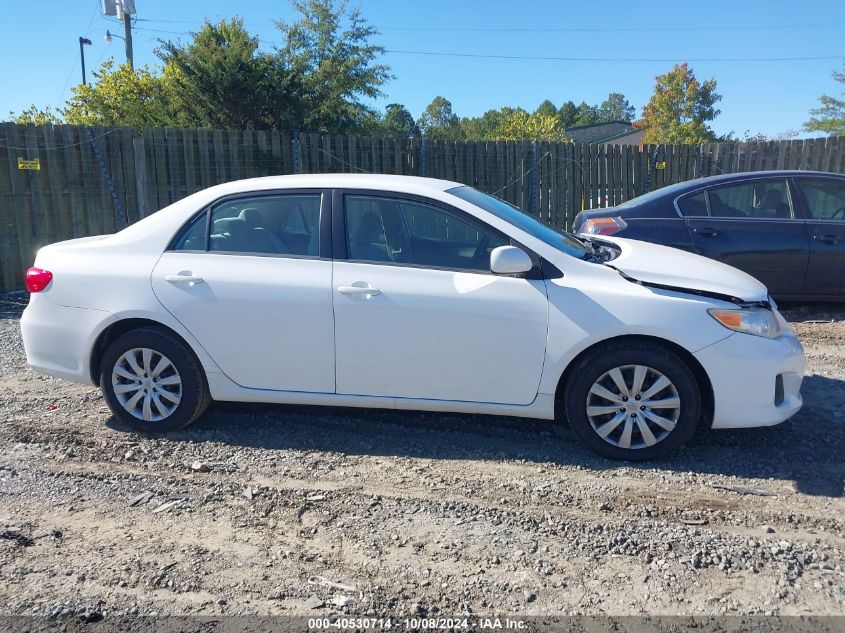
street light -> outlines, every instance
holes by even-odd
[[[116,37],[125,41],[125,38],[116,34],[112,34],[109,30],[107,30],[104,36],[104,41],[109,44],[111,43],[114,37]]]
[[[84,45],[90,45],[92,44],[91,40],[81,36],[79,38],[80,55],[81,59],[82,83],[84,85],[87,83],[86,80],[85,63],[84,52]]]

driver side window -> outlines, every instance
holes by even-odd
[[[402,263],[451,269],[489,271],[491,250],[509,243],[506,237],[492,230],[482,228],[456,214],[432,205],[409,200],[367,196],[349,195],[345,199],[348,256],[350,260]]]

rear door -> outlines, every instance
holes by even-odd
[[[733,266],[750,274],[765,284],[774,297],[802,294],[809,253],[809,239],[806,227],[800,215],[796,214],[788,181],[784,178],[774,179],[757,179],[712,187],[681,197],[677,204],[684,214],[694,251]]]
[[[241,386],[258,389],[334,393],[334,329],[331,282],[332,269],[330,237],[325,235],[330,225],[330,194],[312,190],[248,194],[222,200],[200,215],[178,235],[156,265],[151,280],[155,294],[164,307],[189,330],[229,378]]]
[[[845,179],[812,177],[796,179],[801,195],[801,200],[804,206],[806,222],[810,237],[810,253],[805,285],[805,290],[807,294],[842,298],[845,294]]]

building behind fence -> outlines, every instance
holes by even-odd
[[[809,169],[845,173],[845,137],[772,142],[745,142],[696,145],[598,145],[528,141],[440,141],[400,138],[375,138],[268,130],[231,131],[163,128],[148,129],[6,124],[0,129],[0,175],[0,291],[22,288],[23,275],[39,247],[59,240],[113,232],[191,193],[216,184],[247,177],[299,173],[343,172],[417,175],[459,181],[502,198],[556,227],[568,228],[579,210],[611,206],[669,184],[707,175],[769,169]]]

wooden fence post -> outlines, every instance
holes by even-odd
[[[143,136],[133,136],[132,140],[133,148],[133,159],[135,170],[137,200],[139,219],[146,217],[149,212],[149,206],[147,194],[147,170],[146,161],[145,140]]]
[[[299,132],[298,130],[294,130],[291,137],[291,144],[293,168],[293,174],[302,174],[302,166],[301,145]]]
[[[529,199],[530,201],[530,213],[535,216],[539,215],[540,180],[539,165],[539,146],[537,140],[533,140],[531,147],[531,171]]]
[[[427,144],[426,137],[422,135],[420,146],[419,171],[419,175],[422,177],[427,177],[428,172],[427,165],[428,161],[427,148]]]

